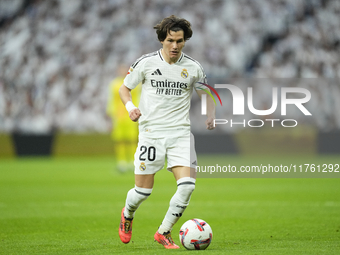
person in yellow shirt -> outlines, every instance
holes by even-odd
[[[138,136],[138,122],[132,122],[129,117],[126,113],[126,108],[121,102],[119,94],[119,89],[123,83],[125,76],[129,69],[124,65],[120,65],[117,71],[117,77],[112,80],[109,86],[109,99],[107,105],[107,114],[111,117],[112,121],[112,129],[111,136],[114,142],[114,150],[116,161],[116,169],[121,172],[134,171],[134,154],[137,146]],[[139,101],[140,94],[140,90],[135,89],[132,93],[134,93],[133,97],[135,101],[134,103],[138,105]]]

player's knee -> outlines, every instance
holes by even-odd
[[[142,188],[135,186],[135,188],[133,189],[136,194],[139,198],[141,200],[145,200],[150,196],[152,192],[152,187],[151,189],[143,188]]]
[[[184,184],[179,186],[178,187],[177,192],[179,196],[178,198],[178,202],[183,206],[187,206],[189,203],[191,196],[191,195],[195,188],[195,184]]]
[[[195,183],[190,183],[192,184],[185,184],[178,186],[178,189],[181,194],[186,195],[191,195],[195,188]]]
[[[184,178],[186,179],[183,178],[178,181],[178,192],[180,195],[184,203],[188,203],[190,199],[191,195],[193,192],[195,188],[195,179],[188,177]],[[185,180],[182,180],[183,179]]]

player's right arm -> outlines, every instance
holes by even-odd
[[[141,114],[140,110],[132,103],[131,89],[130,89],[123,84],[122,84],[119,90],[119,94],[121,99],[127,110],[129,114],[130,119],[135,122],[140,118]]]
[[[131,90],[136,88],[140,82],[141,83],[145,78],[144,71],[144,65],[147,59],[149,59],[147,55],[143,55],[141,58],[137,59],[137,61],[133,64],[131,66],[126,76],[122,85],[119,90],[119,95],[129,114],[130,119],[135,122],[140,118],[141,114],[140,110],[135,106],[132,102]]]

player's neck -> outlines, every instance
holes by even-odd
[[[162,48],[161,50],[161,54],[163,58],[167,63],[171,65],[177,62],[180,57],[182,54],[182,52],[180,52],[179,56],[176,58],[171,58],[166,54],[164,52]]]

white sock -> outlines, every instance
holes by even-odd
[[[183,177],[177,181],[177,185],[178,187],[176,192],[170,201],[170,205],[168,210],[162,223],[158,230],[158,232],[162,234],[171,230],[173,226],[178,220],[182,215],[184,211],[188,205],[191,197],[191,195],[194,190],[195,186],[195,179],[190,177]]]
[[[135,212],[143,201],[145,201],[151,193],[152,191],[152,189],[142,188],[135,186],[136,187],[128,191],[126,201],[125,207],[124,214],[125,217],[131,219],[134,217]]]

